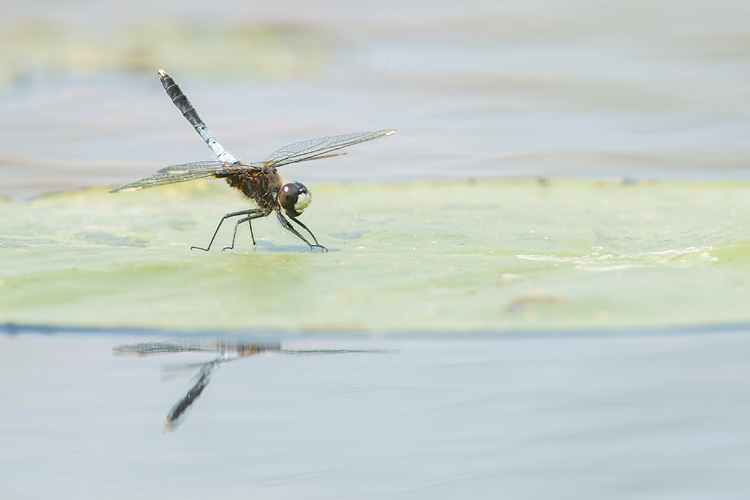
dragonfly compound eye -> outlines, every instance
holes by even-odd
[[[299,216],[310,203],[311,201],[311,195],[307,189],[302,183],[296,182],[286,184],[283,186],[279,195],[279,202],[288,214],[294,217]]]

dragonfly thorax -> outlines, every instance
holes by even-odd
[[[301,182],[286,183],[281,189],[279,195],[279,203],[290,216],[295,217],[299,216],[310,203],[311,201],[311,194]]]

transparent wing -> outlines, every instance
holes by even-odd
[[[122,355],[149,356],[149,355],[196,351],[201,352],[213,352],[217,351],[216,346],[208,346],[182,341],[174,341],[171,340],[167,341],[149,342],[117,346],[112,349],[115,354]]]
[[[277,150],[260,163],[224,163],[217,161],[210,161],[190,163],[171,166],[161,169],[151,176],[125,185],[112,191],[117,192],[131,191],[182,182],[208,177],[220,177],[230,174],[261,168],[265,166],[278,167],[288,164],[334,156],[344,153],[330,153],[340,149],[364,142],[395,134],[396,130],[381,130],[372,132],[365,132],[320,138],[291,144]]]
[[[205,161],[171,166],[161,169],[154,174],[146,178],[131,183],[111,191],[112,192],[121,192],[137,190],[158,186],[193,180],[212,176],[217,177],[228,174],[237,173],[258,168],[256,165],[239,163],[228,164],[215,161]]]
[[[337,155],[328,153],[347,147],[364,142],[395,134],[396,130],[381,130],[379,131],[358,133],[326,137],[291,144],[277,150],[267,157],[263,163],[268,166],[277,167],[293,163],[328,157]]]

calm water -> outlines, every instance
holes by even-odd
[[[217,367],[212,380],[175,432],[165,437],[162,432],[165,414],[190,388],[196,369],[170,370],[173,365],[213,359],[212,355],[183,353],[146,358],[112,356],[113,346],[162,339],[157,336],[104,334],[0,335],[0,399],[0,495],[4,498],[100,498],[586,498],[684,499],[745,498],[749,489],[750,441],[747,419],[750,408],[750,332],[739,330],[676,334],[613,335],[500,337],[495,339],[299,338],[281,339],[285,349],[387,349],[399,352],[303,356],[267,353]]]
[[[348,157],[284,168],[287,176],[309,181],[426,179],[478,176],[622,178],[749,179],[750,170],[750,4],[739,0],[634,2],[621,5],[588,0],[509,3],[471,0],[467,2],[322,2],[311,8],[303,1],[261,6],[241,1],[216,2],[210,11],[202,3],[132,1],[91,6],[83,3],[25,2],[5,6],[0,52],[0,194],[20,197],[90,185],[120,185],[168,164],[210,159],[206,147],[170,104],[155,74],[163,66],[182,86],[216,136],[232,152],[247,160],[258,160],[287,143],[319,136],[386,128],[400,129],[400,134],[385,141],[356,147]]]
[[[177,80],[221,143],[244,160],[259,160],[284,144],[320,136],[386,128],[399,128],[399,135],[351,149],[347,157],[283,168],[285,176],[312,184],[333,181],[395,181],[476,177],[561,177],[661,179],[750,179],[750,3],[737,0],[603,3],[590,0],[521,2],[461,1],[299,2],[260,5],[242,0],[206,3],[169,0],[90,3],[0,0],[0,195],[21,198],[83,186],[122,185],[170,164],[211,159],[204,144],[167,99],[155,73],[162,66]],[[175,433],[163,436],[165,414],[191,388],[194,370],[165,371],[165,365],[210,360],[208,355],[176,354],[155,358],[114,357],[113,346],[159,339],[114,334],[0,335],[0,497],[5,498],[390,498],[614,498],[661,499],[745,498],[750,487],[749,374],[750,331],[669,334],[503,337],[494,339],[284,338],[284,347],[302,349],[395,349],[399,353],[296,357],[270,353],[222,365]]]

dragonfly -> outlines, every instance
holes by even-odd
[[[113,354],[121,356],[130,356],[143,357],[163,354],[188,352],[199,353],[218,353],[216,358],[206,362],[171,366],[169,370],[197,369],[194,383],[184,396],[171,408],[166,417],[164,429],[164,434],[170,434],[182,423],[185,413],[201,395],[210,381],[214,369],[229,362],[268,352],[296,355],[319,355],[361,353],[393,353],[397,351],[385,350],[317,349],[307,350],[283,349],[280,342],[251,342],[213,339],[211,340],[171,340],[148,342],[117,346],[113,348]]]
[[[290,164],[345,155],[336,151],[350,146],[395,134],[397,130],[382,130],[324,137],[290,144],[271,153],[265,160],[258,162],[242,162],[229,152],[217,141],[186,96],[172,78],[161,68],[158,75],[168,96],[205,142],[208,147],[216,157],[216,161],[205,161],[168,166],[145,178],[110,191],[114,193],[132,191],[209,177],[225,179],[230,186],[239,190],[256,203],[257,207],[228,213],[221,218],[207,247],[190,247],[197,250],[209,251],[223,223],[227,220],[237,217],[231,244],[222,250],[234,249],[238,228],[246,222],[249,226],[253,246],[257,246],[252,227],[252,221],[275,213],[281,226],[306,243],[312,249],[318,249],[327,252],[307,226],[298,219],[312,199],[310,191],[300,182],[285,183],[277,168]],[[301,233],[308,234],[312,242]]]

